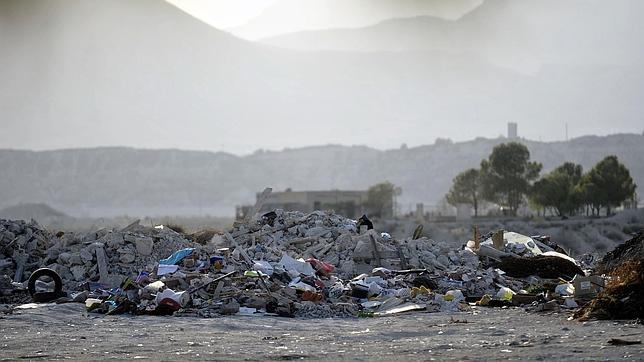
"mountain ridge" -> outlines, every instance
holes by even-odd
[[[641,47],[635,46],[642,34],[636,14],[644,10],[643,4],[634,0],[620,0],[610,3],[594,0],[561,2],[554,0],[546,0],[538,2],[522,0],[489,0],[457,19],[447,19],[425,15],[386,19],[376,24],[358,28],[342,28],[304,31],[268,37],[259,40],[263,43],[288,49],[307,50],[348,50],[368,52],[388,50],[402,51],[411,50],[435,50],[475,54],[491,61],[495,64],[534,73],[540,64],[554,63],[573,64],[588,62],[611,64],[616,61],[621,65],[633,65],[641,61],[644,57]],[[547,26],[550,31],[542,31]]]
[[[0,209],[22,203],[45,203],[72,216],[110,216],[201,215],[232,216],[235,205],[254,203],[255,193],[268,186],[280,191],[290,187],[295,190],[364,189],[378,182],[389,181],[403,188],[403,193],[399,199],[402,210],[408,210],[419,201],[428,204],[428,208],[439,204],[456,174],[470,167],[477,167],[495,145],[509,140],[504,138],[490,139],[480,138],[472,141],[455,143],[445,140],[429,145],[399,149],[379,150],[363,146],[313,146],[302,149],[258,152],[242,156],[207,151],[147,150],[114,147],[57,151],[0,150],[0,169],[3,175],[0,179]],[[618,134],[609,136],[584,136],[567,141],[547,142],[521,140],[531,151],[532,159],[544,163],[544,173],[566,161],[581,163],[586,171],[604,156],[615,153],[629,169],[636,183],[644,186],[644,168],[639,157],[644,151],[644,134]]]

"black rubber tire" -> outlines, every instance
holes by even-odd
[[[45,295],[62,295],[63,282],[60,276],[53,270],[49,268],[40,268],[32,273],[28,280],[28,290],[33,299],[35,294],[40,294],[40,297],[45,297]],[[48,276],[53,280],[55,285],[53,292],[42,292],[36,293],[35,286],[36,282],[40,277]]]

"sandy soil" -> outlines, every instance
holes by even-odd
[[[612,346],[607,343],[610,338],[644,340],[644,326],[625,321],[593,321],[584,323],[567,320],[567,314],[530,314],[521,309],[477,309],[472,313],[415,313],[384,318],[311,320],[244,316],[203,319],[190,317],[110,316],[87,314],[81,304],[47,305],[32,309],[22,309],[0,317],[0,356],[0,360],[36,359],[47,360],[65,359],[82,360],[131,359],[176,360],[289,360],[295,359],[323,360],[479,360],[483,361],[497,359],[564,360],[644,360],[644,345]]]

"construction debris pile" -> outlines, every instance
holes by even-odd
[[[508,305],[542,305],[576,307],[574,281],[562,284],[559,278],[581,280],[585,275],[575,260],[562,253],[546,237],[531,237],[500,231],[481,238],[476,231],[472,241],[460,248],[419,236],[396,240],[386,233],[375,232],[367,218],[355,221],[333,213],[317,211],[308,214],[276,210],[236,224],[228,233],[214,233],[210,241],[193,242],[190,237],[162,226],[146,227],[135,223],[121,230],[100,230],[86,234],[60,233],[53,236],[34,223],[1,220],[0,225],[0,275],[6,274],[0,285],[0,292],[6,295],[28,284],[37,291],[34,300],[47,297],[48,280],[29,280],[31,272],[40,267],[48,268],[61,278],[67,296],[56,300],[85,302],[88,310],[101,313],[167,314],[209,317],[234,314],[251,315],[273,315],[308,318],[347,317],[388,315],[416,310],[435,311],[467,310],[474,304],[485,306]],[[555,296],[546,292],[549,287]]]
[[[235,243],[253,259],[266,261],[280,264],[284,255],[290,258],[312,258],[333,266],[338,277],[347,280],[364,273],[369,273],[375,268],[394,270],[421,269],[435,280],[450,280],[442,284],[445,290],[454,284],[454,278],[458,278],[458,285],[468,290],[473,294],[492,291],[489,286],[495,282],[506,283],[505,279],[492,269],[488,270],[478,270],[479,260],[475,253],[468,250],[458,250],[452,245],[443,244],[424,237],[416,239],[393,240],[390,236],[370,230],[359,234],[356,228],[356,222],[334,214],[329,214],[319,211],[308,214],[297,212],[285,212],[278,210],[268,219],[260,219],[252,223],[238,226],[232,233],[235,238]],[[233,246],[224,238],[220,242],[226,246]],[[314,272],[312,268],[307,271],[310,276]]]
[[[153,228],[141,226],[137,224],[129,226],[122,230],[110,230],[102,229],[98,231],[80,235],[73,233],[60,233],[47,250],[42,265],[52,269],[58,273],[64,281],[67,288],[74,288],[80,282],[91,281],[111,285],[118,285],[127,277],[134,275],[146,270],[151,271],[158,265],[158,261],[177,250],[187,246],[191,243],[182,235],[168,228]]]

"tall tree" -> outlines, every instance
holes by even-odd
[[[372,215],[378,217],[388,217],[393,216],[394,202],[394,197],[400,195],[402,191],[400,187],[397,187],[393,184],[389,182],[384,182],[371,186],[367,191],[367,199],[365,203],[365,206],[371,216]]]
[[[546,208],[553,208],[558,216],[572,215],[584,204],[579,191],[579,184],[581,180],[583,171],[582,166],[569,162],[565,163],[546,175],[534,184],[530,193],[530,198],[533,204]]]
[[[469,169],[459,174],[453,179],[453,183],[446,197],[447,202],[454,206],[461,204],[470,204],[474,209],[475,217],[478,217],[478,206],[480,190],[480,174],[478,169]]]
[[[541,179],[535,182],[530,189],[528,197],[530,206],[537,210],[538,215],[540,210],[542,210],[545,217],[546,211],[550,209],[552,205],[551,199],[551,195],[556,191],[553,188],[553,183],[549,180],[545,178],[541,178]]]
[[[585,201],[592,207],[593,214],[599,214],[599,210],[605,206],[607,215],[611,215],[611,210],[620,205],[625,201],[634,198],[636,187],[628,169],[618,160],[617,156],[612,155],[606,157],[598,163],[586,174],[583,177],[580,184],[580,191],[584,197]]]
[[[484,199],[488,200],[509,208],[512,215],[516,215],[516,212],[523,202],[532,182],[538,177],[543,165],[539,163],[530,161],[530,155],[529,151],[525,145],[514,142],[496,145],[488,159],[481,162],[481,182]]]

